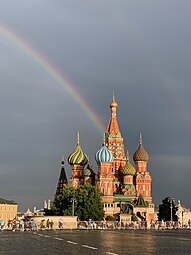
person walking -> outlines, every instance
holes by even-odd
[[[92,219],[90,217],[88,220],[88,229],[92,229]]]
[[[50,225],[51,231],[53,228],[54,224],[53,220],[51,220]]]
[[[61,217],[58,222],[58,226],[59,230],[63,229],[63,227],[64,221]]]
[[[24,225],[25,227],[24,220],[21,220],[19,224],[19,227],[20,231],[24,232],[23,231],[25,230]]]
[[[41,225],[41,230],[45,230],[46,224],[45,219],[44,219],[42,221],[41,219],[41,224],[40,227]]]
[[[46,229],[49,230],[50,226],[50,222],[49,218],[46,222]]]
[[[35,220],[33,218],[31,225],[32,223],[32,231],[36,231],[37,229],[37,225]]]

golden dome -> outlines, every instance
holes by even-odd
[[[110,108],[117,108],[118,106],[117,102],[115,101],[114,92],[113,95],[112,100],[110,104]]]

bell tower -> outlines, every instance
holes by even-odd
[[[87,156],[82,150],[80,146],[80,138],[79,133],[78,131],[77,140],[77,145],[75,149],[72,153],[68,158],[68,162],[71,167],[72,174],[70,180],[70,184],[71,184],[75,187],[77,187],[84,184],[84,170],[85,166],[88,162],[88,158]]]
[[[113,95],[110,105],[111,112],[111,116],[109,122],[106,133],[106,143],[108,148],[112,153],[114,157],[113,164],[113,168],[117,171],[119,170],[120,166],[124,166],[126,161],[126,157],[125,156],[123,139],[120,132],[117,120],[117,111],[118,105],[115,99],[114,92]]]
[[[147,169],[148,159],[149,161],[149,156],[142,144],[142,136],[140,133],[140,137],[139,146],[137,150],[134,154],[133,159],[136,166],[137,173],[135,183],[136,181],[136,189],[137,197],[139,197],[141,193],[142,195],[143,196],[145,201],[152,202],[151,191],[151,182],[152,180],[150,174]]]
[[[57,196],[57,197],[61,195],[62,195],[63,186],[64,184],[68,184],[67,178],[64,165],[64,158],[62,155],[61,165],[61,169],[59,178],[58,182],[55,196]]]

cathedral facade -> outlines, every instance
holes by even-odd
[[[115,217],[120,215],[136,215],[141,220],[146,220],[150,221],[154,220],[154,205],[152,201],[151,188],[151,184],[152,180],[149,172],[147,166],[149,159],[148,153],[146,151],[143,146],[141,134],[138,148],[133,156],[134,166],[130,163],[129,154],[125,155],[124,145],[124,141],[119,128],[117,120],[117,111],[118,105],[113,95],[110,105],[111,115],[107,129],[104,135],[104,139],[102,147],[96,152],[95,157],[98,166],[97,175],[90,166],[88,156],[81,150],[79,134],[77,140],[77,145],[75,149],[68,158],[68,162],[71,168],[71,175],[69,183],[75,187],[88,183],[96,186],[102,192],[102,200],[105,212],[105,216],[111,216]],[[58,195],[62,187],[63,183],[67,183],[64,167],[64,163],[62,160],[62,165],[61,172],[57,188],[56,195]]]

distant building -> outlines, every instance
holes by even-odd
[[[177,210],[176,214],[178,217],[178,221],[183,225],[189,225],[191,228],[191,209],[188,209],[181,205],[181,203],[179,199],[178,201],[178,207],[177,205],[178,210]]]
[[[37,209],[35,206],[34,209],[34,216],[44,216],[45,214],[44,209]]]
[[[17,217],[17,215],[18,205],[13,201],[6,200],[4,199],[0,199],[0,220],[5,220],[3,221],[8,222],[8,220],[11,220]]]
[[[24,214],[25,217],[29,217],[34,215],[32,211],[29,209],[29,206],[27,210]]]
[[[77,139],[77,145],[75,149],[68,158],[68,162],[71,167],[71,176],[69,183],[76,187],[77,187],[86,183],[90,183],[98,188],[102,194],[102,200],[105,212],[105,216],[112,216],[116,217],[120,215],[128,214],[129,215],[136,214],[140,220],[154,220],[154,205],[152,201],[151,188],[151,184],[152,180],[149,172],[147,166],[149,160],[149,156],[143,146],[141,133],[138,148],[133,157],[135,168],[130,162],[129,154],[125,155],[124,144],[123,138],[121,134],[117,120],[117,111],[118,105],[113,95],[110,105],[111,115],[107,129],[104,135],[104,139],[102,147],[94,156],[98,166],[98,172],[96,175],[90,166],[89,160],[86,154],[81,150],[79,132]],[[60,195],[64,183],[67,183],[67,180],[64,167],[64,162],[62,162],[61,172],[56,192],[56,196]]]

